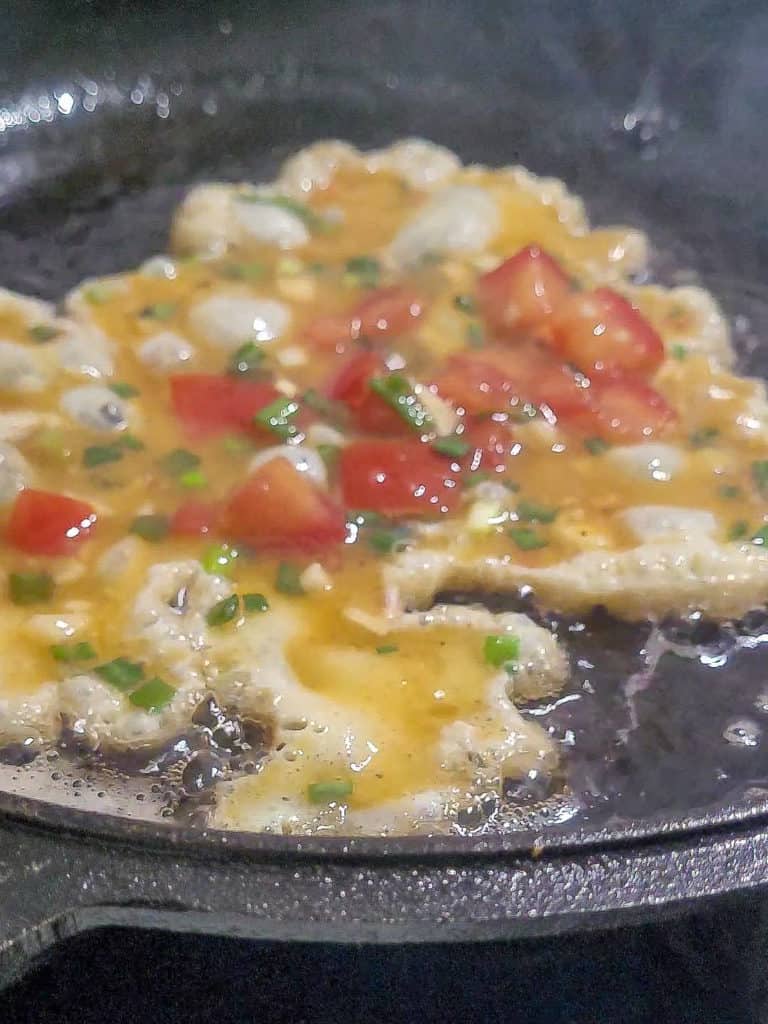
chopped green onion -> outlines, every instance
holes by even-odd
[[[123,657],[119,657],[111,661],[96,667],[94,671],[100,678],[124,692],[128,692],[144,679],[144,669],[141,663],[131,661]]]
[[[686,359],[688,354],[688,350],[686,346],[676,343],[671,346],[671,353],[672,357],[680,361]]]
[[[481,324],[476,321],[468,325],[466,332],[466,341],[468,346],[472,348],[480,348],[484,346],[485,342],[485,334]]]
[[[265,356],[263,349],[255,341],[247,341],[234,353],[229,364],[227,372],[232,375],[250,376],[261,369]]]
[[[420,431],[429,431],[433,429],[433,421],[427,410],[419,401],[406,378],[399,374],[392,373],[385,377],[373,378],[369,381],[369,387],[397,412],[404,421]]]
[[[129,528],[130,532],[150,542],[157,542],[165,538],[169,534],[170,524],[167,516],[156,514],[144,514],[134,518]]]
[[[703,427],[692,432],[689,437],[689,441],[692,446],[696,448],[705,447],[709,445],[718,437],[720,433],[719,429],[712,427]]]
[[[239,551],[225,543],[217,543],[207,547],[201,557],[200,562],[207,573],[214,575],[227,576],[231,575],[234,561],[239,557]]]
[[[548,524],[554,522],[557,517],[559,510],[557,507],[541,504],[525,500],[521,500],[517,506],[516,513],[519,519],[526,522],[532,522],[544,524]]]
[[[183,486],[189,489],[202,489],[208,485],[208,481],[204,473],[199,469],[193,469],[181,474],[178,478],[178,482]]]
[[[599,437],[592,437],[594,438],[589,438],[584,441],[584,447],[590,454],[595,456],[603,453],[611,447],[605,440]]]
[[[305,224],[310,231],[323,232],[329,228],[329,222],[322,216],[305,204],[285,196],[274,196],[260,195],[256,193],[245,193],[238,196],[241,201],[258,204],[269,205],[285,210],[299,217]]]
[[[376,526],[383,526],[387,525],[388,521],[385,517],[375,511],[365,510],[352,510],[347,513],[347,521],[355,524],[360,527],[365,526],[371,527]]]
[[[392,644],[386,644],[375,647],[376,654],[385,655],[395,653],[399,651],[398,645]]]
[[[299,569],[291,563],[287,562],[281,562],[278,567],[275,584],[276,589],[281,593],[292,596],[299,596],[304,595],[305,591],[301,582]]]
[[[722,498],[729,499],[734,499],[739,497],[743,494],[741,488],[732,484],[724,484],[719,489],[719,493]]]
[[[768,544],[768,524],[760,528],[751,538],[752,543],[758,545],[764,545]]]
[[[734,541],[742,539],[746,537],[749,531],[748,523],[744,520],[738,520],[732,524],[728,532],[727,539],[731,541]]]
[[[60,662],[67,663],[86,661],[94,659],[98,656],[91,644],[86,641],[69,644],[57,644],[51,645],[50,650],[54,659]]]
[[[752,463],[751,468],[752,478],[758,490],[763,494],[768,494],[768,460],[759,460]]]
[[[436,439],[431,445],[432,450],[440,454],[453,458],[460,458],[467,454],[472,447],[456,435]]]
[[[150,712],[159,711],[168,704],[175,694],[176,690],[159,677],[154,677],[129,695],[129,701],[135,706]]]
[[[347,781],[338,780],[313,783],[307,787],[307,795],[310,802],[314,804],[328,804],[337,802],[349,796],[353,791],[353,784]]]
[[[25,605],[48,601],[52,598],[55,587],[53,579],[47,572],[12,572],[9,576],[9,595],[12,602],[17,605]]]
[[[50,341],[60,333],[58,328],[52,325],[46,324],[38,324],[32,326],[28,329],[28,333],[33,340],[39,343],[44,343]]]
[[[467,314],[473,314],[477,312],[477,305],[473,296],[465,294],[454,296],[453,304],[456,309]]]
[[[200,464],[200,457],[194,453],[184,449],[175,449],[163,457],[160,461],[160,467],[167,473],[172,476],[178,477],[188,472],[197,468]]]
[[[335,467],[339,457],[340,449],[338,446],[327,444],[321,444],[317,446],[317,451],[324,463],[327,469],[331,470]]]
[[[92,468],[109,463],[120,461],[123,457],[123,447],[118,443],[100,446],[90,446],[85,449],[83,453],[83,465],[88,468]]]
[[[221,600],[211,607],[206,615],[206,621],[209,626],[216,627],[222,626],[231,621],[236,617],[239,609],[239,599],[237,593]]]
[[[409,532],[406,527],[398,526],[391,529],[376,529],[372,530],[366,534],[366,540],[370,548],[379,554],[385,555],[399,549],[407,543]]]
[[[296,436],[299,432],[298,428],[293,421],[300,408],[299,403],[292,399],[281,397],[271,402],[256,413],[254,417],[254,422],[268,429],[282,440],[287,441]]]
[[[369,256],[362,255],[348,259],[346,263],[346,272],[359,286],[364,287],[374,288],[378,286],[380,280],[381,270],[381,266],[378,260]]]
[[[254,262],[247,262],[245,263],[229,263],[224,265],[221,269],[221,275],[229,279],[242,280],[257,280],[263,277],[266,271],[265,267],[262,263]]]
[[[143,450],[145,447],[144,443],[133,435],[129,433],[125,433],[120,436],[117,443],[126,449],[137,451]]]
[[[242,598],[243,608],[246,613],[257,612],[265,612],[269,610],[269,604],[267,598],[263,595],[259,593],[245,593]]]
[[[112,290],[108,285],[102,284],[95,284],[83,290],[83,296],[88,303],[92,305],[102,305],[108,302],[112,297]]]
[[[251,453],[254,449],[254,444],[248,439],[239,435],[228,435],[222,439],[222,445],[227,452],[234,454]]]
[[[545,547],[549,543],[536,530],[528,527],[511,527],[508,531],[509,535],[519,549],[528,551],[535,550]]]
[[[178,308],[176,303],[168,302],[159,302],[146,307],[140,311],[140,317],[164,321],[171,319],[175,314]]]
[[[120,397],[127,398],[136,397],[140,393],[138,389],[132,385],[126,382],[114,382],[109,385],[110,390],[112,391]]]
[[[518,660],[520,655],[520,638],[511,634],[492,634],[485,637],[483,650],[485,662],[495,667],[499,667],[509,662],[514,662]]]

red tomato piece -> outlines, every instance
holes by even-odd
[[[454,508],[458,502],[460,491],[460,482],[450,460],[433,452],[429,447],[416,440],[409,441],[393,440],[355,441],[342,449],[340,460],[340,476],[343,499],[347,507],[374,511],[391,517],[439,515]]]
[[[424,304],[414,291],[404,286],[394,286],[373,292],[348,312],[320,317],[306,328],[305,335],[308,340],[321,349],[343,351],[346,344],[361,337],[375,338],[392,337],[407,332],[424,312]]]
[[[346,518],[343,510],[319,487],[285,459],[277,457],[257,469],[242,487],[231,496],[224,509],[221,526],[224,533],[261,551],[315,554],[344,541],[346,536]]]
[[[411,429],[392,407],[369,387],[371,378],[384,375],[388,372],[383,360],[378,354],[370,351],[364,351],[355,354],[346,362],[332,379],[327,389],[328,397],[344,404],[349,408],[357,426],[364,432],[383,435],[396,435],[410,433]]]
[[[215,531],[221,512],[219,506],[215,504],[191,500],[183,503],[177,508],[171,519],[170,526],[170,532],[177,536],[195,536],[206,535]]]
[[[553,258],[536,246],[528,246],[505,261],[496,269],[481,276],[477,285],[478,300],[484,318],[491,329],[502,336],[511,331],[533,329],[550,317],[571,293],[571,283],[565,272]]]
[[[507,424],[487,420],[468,425],[460,438],[470,446],[470,452],[461,461],[462,466],[470,472],[502,472],[508,465],[514,440],[511,432]]]
[[[600,288],[595,291],[576,293],[561,307],[551,324],[551,337],[553,345],[563,358],[586,372],[631,373],[650,376],[657,370],[664,358],[663,342],[651,324],[629,301],[609,288]]]
[[[78,544],[92,536],[97,519],[95,510],[85,502],[55,493],[26,489],[18,495],[11,511],[5,538],[12,546],[29,554],[54,556],[74,554]]]
[[[255,429],[253,425],[254,414],[279,396],[279,392],[267,382],[240,380],[227,375],[203,374],[173,375],[170,380],[172,406],[176,415],[189,433],[198,437],[206,437],[228,432]]]
[[[676,413],[660,393],[642,381],[636,379],[616,377],[592,382],[592,408],[590,412],[574,419],[573,426],[586,433],[592,433],[607,439],[645,440],[661,433],[676,420]]]

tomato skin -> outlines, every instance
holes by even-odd
[[[571,294],[571,282],[557,261],[536,246],[529,246],[503,262],[500,266],[480,277],[477,286],[478,301],[484,318],[490,329],[501,337],[513,332],[534,329],[548,319]]]
[[[6,532],[6,540],[12,546],[31,555],[61,556],[74,554],[79,544],[93,535],[97,518],[95,510],[88,503],[59,494],[30,489],[26,489],[19,494],[12,508]]]
[[[435,516],[454,509],[459,499],[461,482],[450,459],[435,453],[426,445],[416,440],[390,440],[355,441],[342,449],[339,465],[342,494],[347,507],[374,511],[391,517],[410,516]]]
[[[260,551],[300,554],[318,554],[344,541],[346,536],[346,519],[343,509],[303,473],[299,472],[288,460],[278,457],[259,467],[229,499],[224,508],[220,526],[223,533]]]
[[[575,429],[611,440],[621,439],[642,441],[658,435],[674,423],[677,417],[675,412],[660,393],[642,380],[618,376],[593,381],[590,411],[575,419],[573,425]]]
[[[350,411],[357,427],[364,432],[387,436],[409,434],[412,428],[369,386],[371,378],[385,375],[389,372],[383,360],[376,352],[362,351],[353,355],[332,378],[326,390],[328,397],[345,405]]]
[[[572,363],[588,374],[621,372],[651,377],[664,360],[664,348],[662,340],[651,324],[627,299],[608,288],[599,288],[592,292],[575,293],[560,309],[551,324],[551,342],[563,359]]]
[[[405,286],[394,286],[374,291],[349,311],[317,318],[305,330],[305,337],[313,345],[323,350],[343,352],[349,343],[361,337],[372,339],[392,337],[407,332],[421,316],[424,310],[424,303],[413,290]]]
[[[190,500],[181,504],[176,510],[171,518],[170,527],[171,534],[175,536],[204,536],[214,532],[221,514],[221,510],[217,504]]]
[[[478,471],[500,473],[508,467],[514,442],[512,432],[507,424],[490,421],[481,421],[467,425],[460,438],[470,446],[470,450],[461,460],[462,468],[472,473]]]
[[[268,382],[240,380],[228,375],[204,374],[185,374],[170,376],[171,401],[174,412],[190,435],[202,438],[235,431],[249,431],[259,429],[253,426],[254,413],[279,397],[279,392]]]

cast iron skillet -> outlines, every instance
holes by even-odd
[[[694,269],[735,318],[746,370],[759,373],[766,362],[760,340],[768,321],[761,269],[767,253],[768,200],[763,189],[768,137],[751,131],[760,122],[768,17],[758,4],[230,3],[217,9],[134,5],[37,5],[0,41],[0,272],[4,286],[56,299],[85,275],[121,270],[164,248],[169,214],[190,181],[270,177],[285,155],[317,138],[343,137],[366,147],[418,133],[487,164],[520,163],[564,179],[586,198],[595,223],[619,221],[645,227],[656,245],[655,274],[676,281],[674,268]],[[768,883],[768,759],[760,740],[764,662],[760,616],[743,627],[756,641],[733,655],[726,673],[711,670],[705,660],[671,660],[635,700],[636,726],[627,734],[626,682],[647,632],[596,621],[590,649],[596,668],[580,670],[567,701],[550,712],[546,721],[562,736],[570,728],[577,738],[571,781],[584,797],[579,815],[562,823],[528,822],[529,827],[505,836],[458,836],[438,839],[306,839],[197,832],[96,814],[33,799],[0,794],[0,978],[20,971],[26,959],[62,936],[87,927],[129,923],[260,937],[328,939],[336,942],[483,939],[595,926],[690,907],[694,902]],[[733,643],[734,630],[707,630],[699,636],[710,655]],[[728,746],[722,732],[746,720],[757,742]],[[577,687],[588,670],[594,696]]]

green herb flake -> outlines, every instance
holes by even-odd
[[[768,460],[759,460],[753,462],[751,466],[751,471],[753,482],[762,495],[768,495]]]
[[[85,448],[83,455],[83,465],[87,468],[93,468],[122,460],[124,453],[123,447],[118,443],[108,445],[90,446]]]
[[[327,219],[306,204],[286,196],[277,196],[261,195],[257,193],[242,193],[237,197],[242,201],[257,204],[273,206],[291,213],[300,218],[309,230],[316,233],[323,233],[329,230],[330,225]]]
[[[459,437],[454,435],[436,439],[431,445],[432,450],[439,454],[454,458],[460,458],[466,455],[471,450],[471,446]]]
[[[58,336],[60,332],[58,328],[49,324],[37,324],[32,326],[28,330],[29,336],[35,341],[39,343],[44,343],[52,340]]]
[[[230,361],[227,372],[231,375],[240,376],[252,376],[261,370],[265,357],[263,349],[254,341],[247,341],[235,352]]]
[[[199,469],[193,469],[181,474],[177,479],[180,485],[188,489],[202,489],[208,486],[208,481],[204,473]]]
[[[90,643],[86,641],[82,641],[69,644],[60,643],[51,645],[50,650],[52,657],[57,661],[64,663],[73,663],[86,661],[95,659],[97,656],[96,652]]]
[[[171,476],[178,477],[195,469],[200,465],[200,457],[196,454],[185,449],[176,449],[162,457],[159,464],[162,470]]]
[[[245,593],[242,598],[243,609],[247,613],[262,613],[268,611],[270,606],[268,600],[263,594],[257,593]]]
[[[392,644],[387,644],[381,645],[375,648],[376,653],[380,655],[386,655],[398,652],[399,650],[398,645]]]
[[[366,532],[366,542],[373,551],[381,555],[386,555],[403,548],[407,543],[409,532],[406,527],[394,527],[390,529],[374,529]]]
[[[144,450],[145,446],[143,442],[130,433],[123,433],[120,437],[117,443],[125,449],[136,451]]]
[[[547,546],[548,541],[539,534],[535,529],[527,527],[511,527],[508,531],[509,536],[520,550],[528,551],[537,550]]]
[[[720,433],[719,429],[712,427],[703,427],[692,432],[689,436],[689,442],[693,448],[700,448],[709,446],[717,439]]]
[[[233,568],[233,564],[239,556],[239,551],[226,543],[219,543],[208,546],[204,551],[200,560],[202,566],[207,573],[214,575],[218,575],[227,577],[231,575]]]
[[[482,325],[478,322],[471,322],[466,329],[466,343],[471,348],[482,348],[485,344],[485,334]]]
[[[686,359],[688,355],[688,351],[687,347],[679,343],[676,343],[671,346],[671,353],[672,357],[679,361],[682,361]]]
[[[742,496],[742,489],[736,485],[730,484],[724,484],[719,487],[718,492],[721,497],[725,499],[735,499]]]
[[[168,302],[158,302],[142,309],[139,315],[143,318],[164,321],[170,320],[175,314],[178,307],[176,303]]]
[[[300,578],[300,571],[295,565],[289,562],[281,562],[278,567],[275,583],[276,590],[283,594],[291,596],[301,596],[305,594]]]
[[[258,411],[254,417],[254,423],[260,426],[265,427],[283,441],[288,441],[293,438],[299,433],[299,429],[293,421],[300,409],[299,403],[292,399],[280,397]]]
[[[237,593],[230,596],[219,601],[210,608],[206,615],[206,621],[209,626],[214,627],[220,627],[230,622],[237,616],[239,609],[239,599]]]
[[[431,431],[433,427],[433,421],[427,410],[419,401],[406,378],[399,374],[393,373],[384,377],[372,378],[369,382],[370,389],[392,407],[404,421],[419,431]]]
[[[522,521],[535,523],[548,524],[554,522],[557,517],[559,510],[557,507],[541,504],[525,500],[521,500],[518,505],[516,511],[518,518]]]
[[[483,652],[486,663],[495,667],[500,667],[509,662],[516,662],[520,655],[520,638],[511,634],[493,634],[485,637],[483,648]]]
[[[353,791],[353,785],[350,781],[335,780],[333,781],[325,781],[310,784],[307,788],[307,796],[310,803],[317,804],[329,804],[338,802],[351,795]]]
[[[466,294],[462,294],[454,297],[453,304],[456,309],[469,315],[474,315],[477,311],[477,304],[473,296]]]
[[[735,541],[743,539],[749,534],[749,524],[744,520],[737,520],[730,527],[726,538],[730,541]]]
[[[233,280],[244,280],[253,281],[261,279],[265,275],[266,271],[264,264],[257,262],[247,262],[243,263],[228,263],[223,265],[220,270],[221,275],[226,278]]]
[[[144,679],[144,669],[141,663],[131,661],[123,657],[119,657],[111,661],[95,667],[94,672],[105,681],[123,692],[129,692]]]
[[[132,705],[149,712],[157,712],[163,709],[171,700],[177,691],[159,677],[154,677],[130,694],[128,699]]]
[[[146,514],[135,517],[130,524],[129,531],[147,541],[152,542],[158,542],[164,539],[168,535],[170,528],[169,520],[167,516],[156,514]]]
[[[361,255],[349,259],[346,263],[346,272],[353,279],[355,283],[362,287],[375,288],[379,285],[381,273],[381,266],[378,260],[371,256]]]
[[[9,597],[13,604],[20,605],[28,605],[40,602],[47,602],[52,598],[55,588],[53,578],[47,572],[12,572],[9,576]]]
[[[592,437],[594,438],[589,438],[584,441],[584,449],[590,454],[594,456],[600,455],[609,449],[609,444],[603,439],[599,437]]]
[[[119,396],[126,399],[138,396],[140,394],[139,389],[126,382],[114,382],[109,385],[109,389]]]

